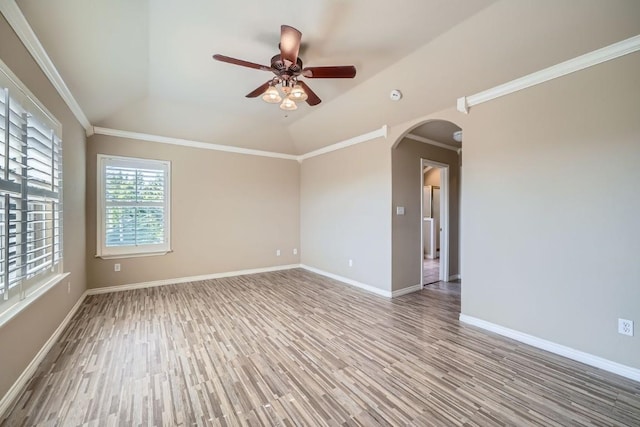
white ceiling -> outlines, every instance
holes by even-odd
[[[636,0],[438,0],[281,0],[277,1],[165,0],[17,0],[17,3],[92,125],[131,131],[294,154],[302,153],[369,131],[453,106],[457,97],[479,91],[640,33],[640,3]],[[317,107],[302,104],[297,111],[285,113],[276,106],[243,96],[273,76],[269,73],[214,61],[211,54],[218,53],[266,65],[277,51],[280,24],[289,24],[299,29],[308,48],[301,56],[306,66],[354,64],[359,72],[354,80],[310,79],[306,81],[324,101]],[[406,96],[399,104],[388,101],[389,89],[400,88]]]
[[[290,24],[304,33],[302,40],[308,47],[302,58],[306,66],[355,64],[358,73],[355,79],[306,80],[313,90],[327,103],[490,4],[493,0],[426,0],[374,1],[370,0],[248,1],[193,0],[177,2],[173,0],[18,0],[19,6],[76,99],[93,125],[235,145],[244,145],[238,140],[259,137],[270,141],[258,148],[290,152],[294,147],[287,128],[291,122],[313,112],[314,108],[304,104],[295,112],[286,113],[257,99],[246,99],[245,95],[272,77],[271,73],[239,67],[214,61],[211,54],[218,53],[267,65],[271,57],[278,52],[280,24]]]

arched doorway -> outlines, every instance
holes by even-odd
[[[459,138],[461,128],[451,121],[431,119],[417,124],[401,135],[393,146],[392,155],[392,198],[394,206],[394,213],[392,221],[393,237],[393,252],[392,269],[393,289],[404,289],[408,287],[421,289],[431,275],[425,270],[426,264],[438,266],[437,280],[445,281],[460,278],[460,220],[461,138]],[[425,172],[430,172],[434,167],[443,181],[431,186],[428,194],[433,195],[434,187],[438,187],[440,207],[437,214],[433,211],[427,212],[429,204],[433,205],[434,199],[430,198],[429,203],[425,203]],[[430,250],[426,250],[426,240],[436,243],[430,245]],[[427,164],[432,168],[425,171]],[[430,233],[425,232],[428,227]]]

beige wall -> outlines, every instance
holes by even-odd
[[[464,154],[463,267],[462,310],[465,314],[636,368],[640,368],[640,245],[640,190],[640,108],[636,94],[640,94],[640,53],[634,53],[472,108],[464,128]],[[635,320],[636,336],[630,337],[617,334],[618,317]]]
[[[378,288],[389,291],[391,272],[391,233],[389,213],[391,202],[391,169],[390,148],[387,140],[381,138],[305,160],[302,164],[301,175],[301,260],[303,264]],[[348,265],[348,259],[353,259],[353,268]]]
[[[423,177],[421,159],[426,159],[449,165],[449,275],[459,274],[459,200],[460,178],[459,156],[457,152],[405,138],[392,151],[392,162],[393,176],[392,180],[393,194],[393,209],[398,206],[405,206],[405,215],[392,215],[393,231],[393,291],[420,284],[422,270],[421,255],[423,251],[421,244],[421,194],[423,190],[422,179]]]
[[[64,102],[17,37],[2,15],[0,15],[0,58],[62,124],[63,148],[64,162],[63,166],[64,186],[63,200],[64,250],[64,271],[70,272],[71,292],[67,294],[67,280],[50,290],[12,320],[0,327],[0,397],[1,399],[56,329],[86,288],[85,255],[85,136],[84,131]]]
[[[299,248],[299,195],[300,167],[297,161],[245,155],[124,139],[110,136],[94,135],[88,139],[87,158],[87,245],[88,286],[92,288],[241,270],[299,263],[299,255],[293,255],[293,248]],[[105,260],[96,257],[96,161],[98,153],[165,160],[171,160],[171,223],[172,253],[162,256]],[[114,272],[114,263],[121,263],[121,272]],[[281,256],[276,256],[276,249],[281,249]]]

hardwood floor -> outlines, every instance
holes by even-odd
[[[563,425],[640,425],[640,384],[459,323],[460,285],[437,283],[422,291],[391,300],[378,297],[302,270],[285,271],[89,296],[3,421],[2,425],[84,425],[303,425],[307,426],[446,425]]]
[[[440,258],[434,259],[423,259],[423,284],[426,285],[434,283],[440,281]]]

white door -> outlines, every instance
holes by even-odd
[[[440,188],[434,187],[433,190],[432,212],[434,220],[435,246],[434,254],[434,258],[439,258],[440,254],[441,230],[441,222],[440,218],[441,214],[440,203]]]

